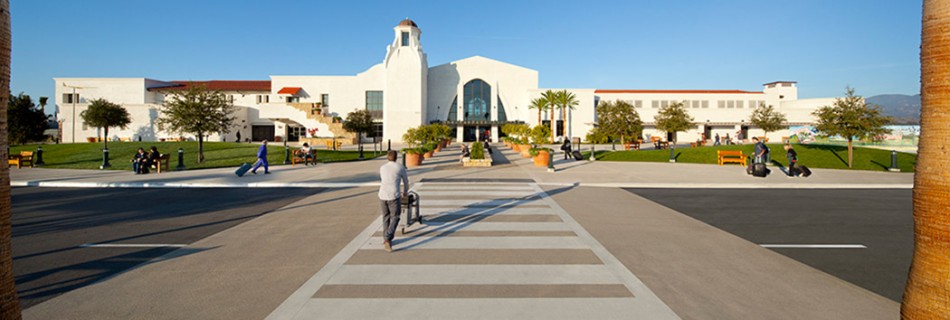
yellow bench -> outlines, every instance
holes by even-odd
[[[335,141],[335,147],[334,145],[334,141],[332,140],[325,140],[324,142],[328,150],[336,150],[340,149],[343,143],[342,141]]]
[[[717,150],[718,165],[722,165],[726,163],[737,163],[743,166],[747,166],[747,159],[741,150]]]
[[[18,169],[27,164],[32,168],[34,166],[33,159],[33,151],[21,151],[19,155],[9,155],[8,160],[8,165],[16,165]]]

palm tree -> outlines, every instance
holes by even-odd
[[[914,253],[901,307],[901,319],[946,319],[950,313],[950,242],[950,214],[946,210],[950,205],[950,196],[947,192],[947,183],[950,179],[950,160],[944,154],[950,146],[950,137],[946,134],[949,124],[946,115],[950,110],[950,89],[950,59],[946,59],[950,46],[950,2],[939,0],[925,0],[923,4],[921,54],[921,129],[913,193],[915,232]]]
[[[0,203],[0,319],[21,319],[19,300],[16,290],[12,266],[11,243],[11,205],[9,168],[0,166]],[[0,87],[0,125],[7,124],[7,109],[9,97],[11,39],[9,0],[0,0],[0,83],[5,84]],[[8,148],[8,128],[4,125],[0,130],[0,152],[3,158],[7,158]]]
[[[539,98],[537,98],[532,100],[530,106],[529,104],[529,109],[537,109],[538,111],[538,117],[537,124],[541,124],[542,122],[541,123],[542,112],[548,108],[548,102],[543,96]]]
[[[579,106],[579,102],[574,94],[566,90],[558,91],[558,107],[561,111],[561,118],[564,123],[564,136],[567,136],[567,128],[570,121],[567,121],[567,110],[575,111],[575,106]]]
[[[550,123],[552,130],[552,137],[551,142],[553,142],[553,134],[555,127],[555,123],[554,110],[557,106],[558,96],[557,92],[552,90],[547,90],[540,95],[548,104],[546,110],[549,110],[550,119]]]

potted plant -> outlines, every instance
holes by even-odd
[[[527,158],[535,156],[537,154],[532,154],[532,150],[541,148],[542,144],[547,141],[547,140],[550,135],[550,128],[544,125],[537,125],[529,131],[528,135],[533,143],[536,147],[527,146],[522,146],[522,157]]]
[[[403,151],[406,162],[406,167],[416,167],[422,164],[423,157],[422,156],[422,151],[418,148],[405,148],[401,150]]]
[[[430,143],[422,147],[423,157],[424,159],[428,159],[432,157],[434,154],[435,149],[433,144]]]
[[[532,157],[534,165],[537,167],[548,167],[551,159],[550,155],[552,151],[550,148],[538,147],[540,148],[532,148],[528,151]]]

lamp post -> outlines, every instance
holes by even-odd
[[[76,121],[76,115],[77,117],[76,108],[77,100],[79,100],[75,90],[80,89],[93,88],[95,87],[87,87],[73,86],[67,85],[64,81],[63,86],[72,89],[72,93],[71,97],[72,103],[72,143],[75,143]]]

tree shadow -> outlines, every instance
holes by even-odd
[[[847,147],[842,146],[824,145],[801,145],[795,147],[801,147],[814,150],[826,151],[830,153],[834,156],[846,167],[848,166],[848,161],[838,154],[840,152],[847,152]]]

